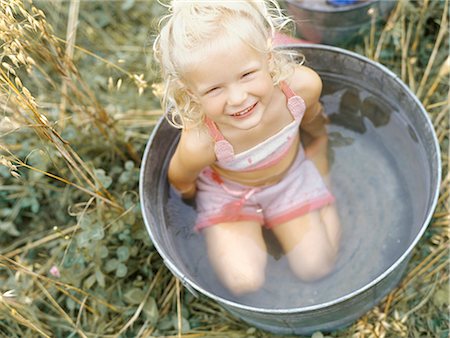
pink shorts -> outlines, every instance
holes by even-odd
[[[268,228],[271,228],[334,202],[334,197],[328,190],[315,166],[310,160],[306,159],[301,146],[299,152],[294,162],[282,180],[276,184],[262,187],[254,187],[244,185],[218,177],[218,174],[208,167],[202,171],[197,180],[197,195],[196,199],[197,211],[197,217],[195,229],[199,230],[220,223],[238,221],[256,221]]]

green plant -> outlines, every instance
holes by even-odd
[[[142,220],[137,192],[140,158],[152,127],[161,115],[157,99],[149,89],[150,85],[157,87],[159,79],[151,67],[150,36],[163,10],[156,1],[96,1],[78,2],[0,0],[0,100],[2,111],[0,118],[0,336],[15,337],[137,337],[164,336],[271,337],[266,333],[252,328],[230,315],[212,301],[190,295],[165,267],[147,235]],[[447,255],[449,242],[448,99],[448,1],[400,1],[384,26],[373,26],[362,42],[347,47],[386,65],[398,74],[423,101],[435,126],[443,156],[443,178],[441,195],[432,223],[415,251],[404,280],[381,304],[351,327],[331,334],[336,337],[448,336],[448,318],[445,310],[448,305],[448,272]]]

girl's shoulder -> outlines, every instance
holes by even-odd
[[[189,156],[194,156],[211,157],[214,153],[214,142],[212,138],[209,133],[208,129],[203,124],[194,126],[182,129],[179,145],[185,153]]]
[[[320,76],[312,69],[306,66],[300,65],[295,67],[295,70],[290,77],[285,80],[291,89],[298,95],[303,98],[307,107],[308,107],[310,103],[317,101],[317,100],[321,93],[322,89],[322,82]]]

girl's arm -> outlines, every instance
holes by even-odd
[[[323,107],[319,100],[322,92],[322,82],[318,74],[311,69],[305,66],[299,66],[293,75],[291,88],[303,98],[305,102],[306,108],[300,127],[303,133],[305,144],[305,150],[306,154],[315,164],[322,176],[325,176],[328,172],[327,150],[328,144],[326,125],[329,121],[323,111]]]
[[[202,169],[215,162],[214,146],[210,137],[203,131],[196,129],[191,129],[187,130],[183,130],[175,152],[170,162],[168,172],[168,179],[172,186],[180,193],[183,198],[194,198],[196,190],[196,180]]]

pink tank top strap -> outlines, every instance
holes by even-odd
[[[216,157],[219,162],[227,163],[232,161],[235,159],[235,155],[233,147],[224,137],[213,120],[212,120],[205,116],[205,123],[208,129],[209,133],[213,139],[215,144],[215,153]],[[287,105],[291,113],[296,121],[301,121],[305,111],[306,106],[303,99],[299,96],[284,82],[284,81],[280,82],[280,87],[286,97],[287,101]]]
[[[208,128],[209,132],[211,136],[215,142],[214,149],[215,147],[215,153],[218,161],[224,162],[226,163],[232,161],[234,158],[234,150],[231,144],[225,139],[215,123],[207,117],[205,117],[205,123]]]
[[[303,116],[306,109],[306,106],[304,100],[299,96],[287,85],[285,81],[281,81],[280,83],[280,87],[287,99],[287,103],[288,107],[295,119],[301,119]]]
[[[280,83],[280,87],[283,92],[288,99],[296,95],[292,89],[287,85],[285,81],[281,81]]]
[[[222,134],[218,129],[216,125],[212,120],[207,117],[205,117],[205,123],[208,128],[210,134],[214,141],[219,141],[224,139],[223,135]]]

